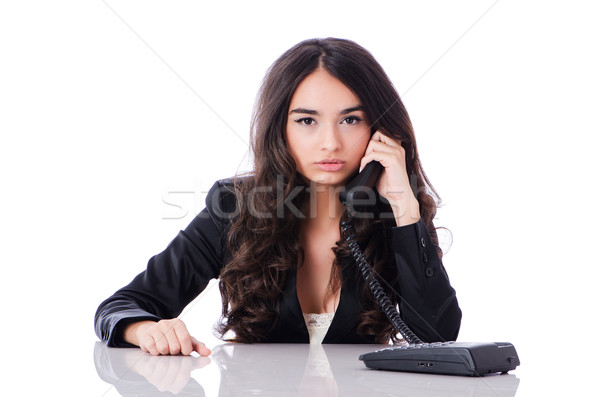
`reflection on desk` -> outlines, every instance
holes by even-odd
[[[94,349],[94,363],[98,374],[102,380],[114,386],[121,396],[160,396],[171,395],[185,396],[189,395],[200,396],[205,396],[203,387],[190,377],[192,370],[203,367],[210,363],[210,359],[206,357],[178,356],[154,356],[143,352],[138,348],[110,348],[101,342],[96,342]]]
[[[188,395],[205,396],[204,388],[190,375],[193,370],[216,365],[221,373],[219,396],[234,396],[251,394],[280,396],[284,395],[369,396],[409,395],[414,396],[466,396],[514,397],[520,381],[515,375],[494,375],[478,378],[379,371],[366,368],[358,358],[360,354],[376,350],[383,346],[375,345],[261,344],[233,344],[227,343],[214,347],[211,357],[171,356],[152,356],[138,349],[110,348],[98,341],[94,350],[94,360],[98,374],[106,382],[112,384],[122,396]]]

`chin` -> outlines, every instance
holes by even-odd
[[[313,183],[316,183],[321,185],[336,186],[340,186],[345,184],[349,179],[350,175],[335,174],[331,173],[326,175],[316,175],[310,179]]]
[[[356,174],[358,170],[358,165],[353,172],[329,172],[325,171],[305,173],[298,172],[301,178],[307,185],[312,183],[321,185],[332,186],[341,186],[345,185],[347,181]]]

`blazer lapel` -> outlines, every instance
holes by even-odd
[[[324,338],[323,343],[346,343],[348,333],[353,332],[356,328],[357,316],[360,305],[353,280],[352,275],[348,266],[344,265],[342,269],[342,284],[340,294],[340,301],[331,324]]]
[[[309,335],[297,296],[296,285],[296,269],[290,269],[287,273],[286,281],[284,289],[284,293],[280,305],[280,313],[277,326],[276,326],[271,339],[273,342],[296,343],[309,343]]]

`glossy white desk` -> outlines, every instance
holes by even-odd
[[[102,342],[97,342],[94,349],[94,360],[97,371],[102,380],[112,385],[118,394],[125,396],[195,395],[243,396],[247,395],[276,396],[300,395],[313,396],[455,396],[502,397],[515,396],[520,380],[514,375],[493,375],[480,378],[417,374],[370,370],[357,357],[362,353],[378,350],[378,345],[320,345],[292,344],[261,344],[247,345],[226,343],[215,347],[210,357],[161,356],[155,357],[135,349],[107,348]]]

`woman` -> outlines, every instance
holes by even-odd
[[[373,160],[385,167],[375,186],[378,193],[366,212],[354,213],[351,219],[359,245],[384,286],[385,291],[411,330],[424,341],[454,340],[459,332],[461,312],[441,261],[433,219],[439,199],[421,167],[412,126],[402,102],[382,68],[367,51],[352,41],[329,38],[303,41],[284,53],[269,69],[259,93],[251,133],[254,171],[250,174],[216,182],[209,192],[205,208],[162,252],[150,259],[146,270],[100,305],[95,317],[96,333],[111,346],[138,346],[152,354],[211,354],[209,349],[192,337],[177,314],[206,287],[211,278],[219,278],[223,305],[219,334],[233,334],[231,340],[246,342],[383,343],[398,342],[397,334],[360,277],[339,225],[349,217],[338,199],[339,193],[357,171]]]

